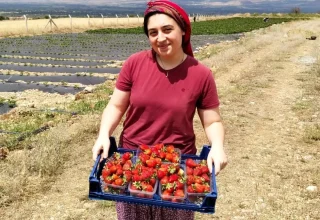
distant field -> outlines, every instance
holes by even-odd
[[[73,32],[75,33],[82,32],[89,29],[93,29],[111,27],[109,28],[122,27],[130,27],[137,26],[142,24],[143,20],[142,18],[107,18],[101,19],[103,18],[72,18],[72,20],[69,18],[61,18],[52,20],[57,25],[55,26],[52,22],[52,25],[48,24],[49,19],[28,20],[26,25],[26,20],[6,20],[0,22],[0,38],[3,37],[17,36],[26,35],[37,35],[49,33],[69,33]]]
[[[262,18],[258,17],[232,17],[234,18],[220,19],[196,22],[192,23],[192,35],[219,34],[232,34],[237,33],[248,32],[256,29],[263,28],[276,24],[284,22],[288,22],[304,18],[271,18],[265,23]],[[89,33],[110,33],[133,34],[142,34],[143,30],[139,27],[134,27],[132,28],[125,28],[119,29],[109,28],[94,30],[89,30],[85,32]]]

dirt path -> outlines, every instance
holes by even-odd
[[[313,33],[320,33],[320,20],[298,22],[273,26],[265,30],[261,30],[248,34],[246,38],[241,41],[229,43],[220,53],[202,62],[209,66],[214,66],[217,70],[216,78],[222,102],[221,110],[227,131],[226,142],[226,148],[229,158],[229,166],[217,177],[219,195],[216,206],[216,214],[212,215],[197,214],[195,219],[320,219],[320,192],[308,193],[305,188],[312,185],[320,186],[319,141],[308,145],[302,141],[305,124],[293,109],[299,100],[310,98],[303,92],[302,85],[306,82],[300,78],[312,69],[312,58],[319,59],[319,40],[311,41],[304,39]],[[116,219],[115,211],[113,202],[105,201],[91,201],[87,199],[88,189],[88,176],[92,165],[90,149],[95,137],[87,139],[86,143],[81,143],[72,161],[68,163],[63,174],[53,183],[52,188],[43,194],[35,195],[26,202],[17,202],[1,210],[1,215],[5,219]],[[320,123],[320,115],[318,106],[318,112],[313,122]],[[203,138],[199,138],[199,142],[206,143]]]

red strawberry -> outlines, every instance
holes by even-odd
[[[154,159],[150,159],[146,161],[146,165],[149,167],[153,167],[152,168],[156,166],[157,164],[155,160]]]
[[[164,176],[166,176],[166,172],[164,172],[164,171],[159,169],[157,172],[157,176],[160,181]]]
[[[120,186],[124,185],[123,184],[123,182],[122,178],[119,178],[114,181],[115,185]]]
[[[187,159],[186,160],[185,164],[186,162],[186,166],[193,168],[197,166],[197,164],[193,159],[189,158]]]
[[[192,185],[189,185],[187,188],[187,192],[190,193],[195,193],[195,191]]]
[[[175,188],[178,189],[183,189],[184,187],[184,183],[178,180],[179,181],[175,181]]]
[[[132,157],[132,153],[128,152],[125,152],[122,157],[122,158],[126,160],[130,160]]]
[[[169,197],[173,195],[169,192],[170,191],[164,190],[162,193],[162,199],[165,200],[169,201],[171,199]]]
[[[123,169],[121,168],[116,171],[116,175],[120,175],[119,176],[123,174]]]
[[[201,176],[206,182],[210,182],[210,178],[207,173],[203,173]]]
[[[175,191],[173,195],[177,197],[184,197],[185,195],[183,190],[179,189]]]
[[[203,193],[205,189],[205,186],[201,184],[197,183],[195,183],[194,186],[194,190],[198,193]]]
[[[138,147],[143,151],[144,151],[148,149],[150,149],[150,147],[144,144],[142,144]]]
[[[131,171],[124,171],[124,175],[123,173],[126,182],[130,182],[132,177]]]
[[[151,186],[152,185],[154,187],[156,182],[156,178],[150,178],[149,182]]]
[[[136,182],[137,181],[141,181],[141,176],[136,174],[135,173],[132,177],[132,181]]]
[[[104,180],[107,176],[111,175],[110,174],[110,170],[108,169],[103,169],[102,172],[102,176]]]
[[[196,176],[201,176],[202,174],[201,168],[197,167],[193,170],[193,175]]]
[[[173,155],[171,153],[167,153],[165,157],[165,161],[166,160],[170,162],[172,162],[173,158]]]
[[[194,177],[195,176],[189,175],[188,174],[186,182],[188,186],[189,185],[193,184],[195,180]]]
[[[169,180],[167,180],[171,183],[172,183],[178,180],[179,176],[177,174],[173,174],[169,176]]]
[[[186,169],[187,176],[188,175],[193,175],[193,168],[187,166]]]
[[[169,145],[166,147],[166,151],[169,153],[173,153],[174,151],[174,146],[173,145]]]
[[[203,165],[199,168],[201,168],[202,173],[209,173],[209,167],[208,169],[207,165]]]
[[[161,184],[164,185],[168,183],[169,181],[167,180],[169,180],[168,176],[164,176],[160,181]]]

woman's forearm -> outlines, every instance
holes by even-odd
[[[223,149],[224,142],[225,132],[223,125],[221,121],[217,121],[212,123],[208,126],[205,128],[205,132],[209,141],[212,147],[219,148]]]

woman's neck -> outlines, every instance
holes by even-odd
[[[158,62],[161,66],[163,69],[168,70],[173,68],[179,65],[183,62],[186,57],[184,52],[182,51],[180,52],[175,54],[171,56],[161,56],[157,54],[157,58]]]

